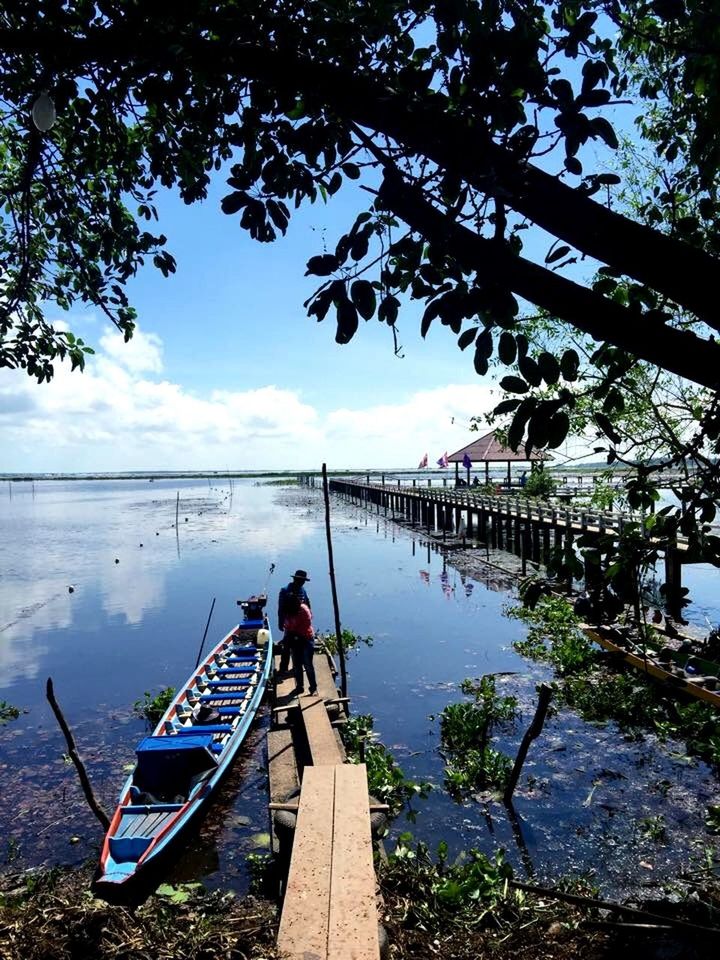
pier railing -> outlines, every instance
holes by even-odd
[[[630,524],[636,524],[643,528],[646,517],[640,511],[604,511],[566,505],[554,504],[511,493],[490,495],[468,488],[439,488],[404,484],[399,480],[395,483],[368,483],[364,476],[330,481],[330,487],[337,490],[351,486],[380,497],[398,495],[452,507],[462,510],[482,510],[491,513],[556,527],[571,528],[575,531],[588,531],[598,533],[615,532],[619,534]],[[682,546],[683,538],[678,538],[678,547]]]

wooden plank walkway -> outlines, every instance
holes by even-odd
[[[318,696],[300,697],[299,703],[300,713],[308,743],[311,766],[343,764],[345,758],[344,749],[338,735],[331,725],[327,710],[323,699]]]
[[[327,765],[307,768],[304,776],[291,862],[277,943],[280,955],[290,960],[379,960],[378,922],[368,805],[367,778],[365,765]]]
[[[317,651],[314,658],[318,691],[318,697],[305,696],[298,698],[291,694],[296,685],[293,676],[276,676],[280,658],[276,655],[275,705],[284,709],[275,713],[275,725],[268,733],[267,743],[270,803],[285,803],[291,798],[297,803],[302,771],[306,764],[328,762],[321,757],[321,745],[318,737],[324,736],[325,742],[324,751],[331,763],[342,763],[346,759],[339,732],[332,728],[326,710],[324,724],[317,709],[307,715],[311,731],[318,731],[310,744],[306,724],[302,723],[302,729],[292,728],[287,722],[289,711],[310,707],[312,703],[336,699],[338,694],[328,658],[323,651]],[[271,836],[273,853],[278,854],[280,845],[275,826],[275,817],[271,816]],[[341,706],[340,715],[345,717],[345,709]],[[316,748],[313,757],[313,743]]]

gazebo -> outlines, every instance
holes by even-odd
[[[547,455],[541,452],[532,452],[529,457],[520,452],[516,453],[501,443],[492,431],[458,451],[448,456],[448,462],[455,462],[455,468],[456,484],[459,479],[459,464],[470,462],[470,466],[466,466],[469,485],[470,479],[470,472],[472,464],[485,464],[485,482],[489,484],[489,463],[507,463],[507,486],[510,487],[511,479],[511,464],[516,463],[537,463],[548,459]]]

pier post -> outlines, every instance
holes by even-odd
[[[522,547],[521,546],[521,525],[519,511],[515,518],[513,535],[513,548],[516,555],[521,556]]]
[[[568,511],[567,518],[567,522],[565,538],[565,553],[566,561],[570,567],[574,551],[573,547],[574,541],[574,534],[572,528],[572,522],[571,515]],[[573,584],[573,576],[571,568],[567,578],[566,588],[568,594],[572,594]]]
[[[667,611],[673,618],[680,618],[682,611],[682,565],[680,553],[672,543],[668,543],[665,552],[665,598]]]

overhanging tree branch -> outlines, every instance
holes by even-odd
[[[692,381],[714,390],[720,386],[720,345],[713,340],[700,338],[689,330],[679,330],[650,319],[544,268],[511,253],[491,240],[480,237],[465,227],[450,223],[446,214],[432,206],[417,188],[410,186],[395,172],[386,170],[379,196],[384,206],[429,241],[448,251],[464,269],[474,271],[482,283],[505,284],[516,294],[534,303],[598,341],[606,341]]]
[[[312,108],[328,107],[344,122],[353,121],[384,134],[463,178],[468,184],[503,201],[508,206],[583,253],[656,290],[720,331],[716,297],[706,279],[718,271],[718,260],[701,250],[610,210],[555,177],[531,165],[492,141],[489,131],[472,118],[451,114],[446,96],[434,90],[412,97],[393,88],[392,76],[383,83],[351,67],[328,64],[292,49],[236,41],[227,19],[222,22],[227,35],[201,36],[201,25],[161,36],[129,31],[124,24],[87,29],[82,37],[74,33],[61,36],[41,30],[0,30],[0,52],[38,55],[46,66],[60,72],[95,65],[112,66],[131,75],[156,74],[182,66],[208,81],[237,85],[239,78],[264,83],[270,91],[305,96]]]

